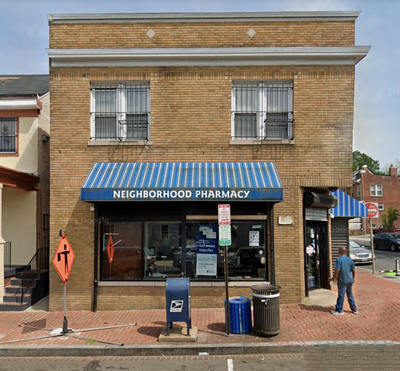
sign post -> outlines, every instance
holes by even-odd
[[[75,258],[75,254],[64,232],[61,232],[61,237],[53,259],[52,263],[54,267],[58,273],[63,283],[64,318],[63,323],[62,333],[65,334],[69,331],[68,326],[66,304],[66,286],[72,267]]]
[[[377,203],[369,202],[370,203],[365,203],[366,208],[367,206],[368,212],[368,216],[370,223],[370,241],[372,260],[372,273],[375,274],[375,258],[373,242],[373,238],[372,221],[373,218],[379,218],[379,210],[378,205]]]
[[[219,245],[223,246],[224,260],[224,271],[225,291],[226,297],[225,302],[226,324],[226,334],[230,336],[230,324],[229,301],[229,296],[228,273],[228,259],[227,246],[231,245],[231,219],[230,204],[219,204],[218,207],[218,213],[219,235]]]

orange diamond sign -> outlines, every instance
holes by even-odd
[[[110,234],[107,248],[107,252],[110,264],[113,262],[114,250],[114,245],[112,236]]]
[[[59,275],[62,281],[66,284],[68,280],[71,271],[75,256],[75,254],[65,234],[66,233],[62,233],[62,237],[61,237],[53,259],[52,263]]]

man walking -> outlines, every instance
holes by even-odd
[[[330,313],[333,315],[344,315],[343,307],[344,303],[345,296],[347,293],[347,296],[350,308],[353,314],[359,314],[352,291],[355,277],[355,266],[353,260],[347,256],[347,251],[346,247],[340,247],[339,250],[340,257],[336,261],[334,265],[335,271],[333,278],[329,278],[329,283],[337,279],[338,289],[338,296],[336,305],[335,310]]]

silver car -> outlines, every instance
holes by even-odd
[[[355,241],[350,239],[349,244],[349,254],[350,258],[354,261],[354,264],[372,264],[372,254],[370,250],[366,249],[366,248]]]

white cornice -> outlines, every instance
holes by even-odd
[[[98,23],[121,22],[203,22],[222,21],[226,22],[241,21],[322,21],[355,21],[359,15],[361,11],[306,11],[292,12],[288,11],[286,12],[228,12],[224,13],[220,12],[178,13],[103,13],[81,14],[48,14],[48,23]]]
[[[42,108],[38,105],[38,103],[36,98],[33,98],[29,99],[12,99],[0,100],[0,110],[23,110],[38,109]]]
[[[237,48],[154,48],[120,49],[47,49],[51,62],[51,67],[120,67],[153,66],[255,66],[282,65],[354,65],[367,55],[370,46],[356,46],[354,47],[267,47],[247,48],[243,47]]]

